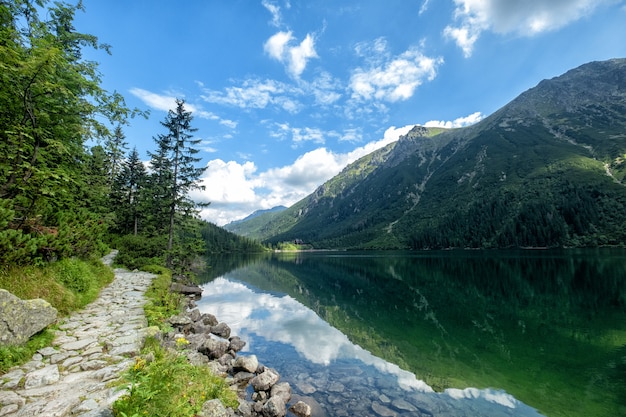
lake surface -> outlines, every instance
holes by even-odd
[[[201,312],[209,312],[230,325],[234,333],[249,343],[241,354],[256,354],[262,363],[277,370],[292,387],[295,400],[305,397],[314,407],[314,416],[586,416],[626,416],[626,250],[520,251],[364,252],[320,252],[286,253],[247,258],[221,257],[207,259],[210,267],[203,281],[204,294],[198,304]]]

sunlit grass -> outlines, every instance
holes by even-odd
[[[169,351],[161,346],[157,338],[148,338],[142,352],[142,356],[136,359],[134,366],[125,373],[123,383],[126,394],[116,401],[113,407],[115,416],[142,416],[185,417],[198,415],[204,402],[218,397],[224,405],[236,408],[238,404],[236,393],[230,389],[223,378],[213,375],[208,368],[191,365],[185,356],[179,352]],[[182,297],[169,291],[171,280],[171,271],[159,266],[147,266],[142,268],[148,272],[160,274],[153,281],[146,294],[148,301],[144,308],[149,325],[167,329],[167,318],[180,312]],[[189,342],[181,338],[176,343],[178,349],[183,350]]]
[[[44,299],[57,309],[59,318],[66,316],[73,311],[81,308],[96,299],[101,288],[112,281],[115,275],[112,270],[97,260],[88,261],[76,259],[65,259],[42,267],[34,266],[13,266],[0,268],[0,288],[5,289],[21,299]],[[24,363],[29,360],[37,350],[49,345],[53,338],[53,333],[48,330],[34,336],[25,345],[0,348],[0,373],[4,373],[10,368]]]
[[[25,345],[17,346],[0,347],[0,374],[6,373],[9,369],[17,364],[25,363],[30,360],[36,351],[50,345],[54,337],[54,332],[50,330],[46,329],[41,332],[33,336]]]

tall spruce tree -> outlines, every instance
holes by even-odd
[[[148,175],[145,167],[139,156],[137,149],[133,148],[128,157],[122,164],[121,169],[116,178],[112,189],[111,200],[114,205],[114,210],[117,220],[117,227],[120,232],[127,233],[138,234],[140,221],[146,217],[145,210],[146,203],[147,181]]]
[[[193,215],[196,211],[196,205],[189,197],[189,193],[195,189],[205,189],[199,184],[199,180],[206,167],[196,167],[196,164],[202,159],[194,156],[200,151],[194,147],[202,140],[193,138],[193,132],[198,131],[190,125],[193,119],[190,111],[185,110],[184,100],[176,99],[176,110],[170,110],[162,124],[168,131],[167,135],[162,135],[157,143],[169,152],[169,168],[172,175],[169,179],[168,224],[168,251],[172,251],[177,213],[185,215]]]
[[[112,135],[108,137],[105,143],[105,148],[108,159],[109,165],[108,180],[110,185],[112,185],[121,169],[124,162],[124,156],[127,150],[127,143],[121,126],[119,123],[115,128]]]

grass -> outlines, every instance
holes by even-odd
[[[30,360],[36,351],[45,347],[49,346],[54,338],[54,332],[45,328],[44,330],[31,337],[25,345],[17,346],[0,347],[0,374],[6,373],[9,369],[18,364],[23,364]]]
[[[230,389],[223,378],[213,375],[207,368],[192,365],[182,353],[187,344],[185,339],[179,339],[176,344],[179,351],[168,350],[160,345],[156,338],[151,337],[146,340],[141,357],[136,358],[134,366],[128,370],[124,376],[122,389],[128,391],[112,405],[115,417],[151,416],[184,417],[198,415],[204,402],[218,397],[225,406],[236,408],[238,404],[236,393]],[[144,309],[150,326],[157,326],[163,330],[168,330],[167,318],[179,313],[181,309],[181,295],[170,293],[171,272],[164,267],[151,265],[143,267],[145,271],[160,274],[153,281],[146,294],[149,300]]]
[[[0,287],[23,299],[31,299],[40,298],[46,300],[58,311],[59,317],[67,316],[71,312],[81,308],[96,299],[101,288],[112,281],[114,277],[113,272],[98,260],[65,259],[49,264],[43,267],[35,266],[20,266],[0,267]],[[54,335],[52,331],[44,330],[30,339],[26,344],[18,346],[8,346],[0,348],[0,374],[7,372],[11,367],[20,365],[28,361],[37,350],[50,345]]]
[[[182,296],[177,293],[173,293],[169,291],[172,277],[171,271],[164,267],[156,265],[149,265],[142,267],[142,270],[158,275],[152,282],[146,293],[148,301],[144,307],[144,309],[149,326],[156,326],[163,330],[167,327],[167,319],[172,316],[179,314],[181,310]]]
[[[159,345],[159,341],[155,338],[149,338],[146,342],[143,356],[136,358],[134,366],[129,369],[125,375],[127,393],[114,403],[113,410],[115,416],[124,417],[138,416],[167,417],[186,417],[198,415],[204,402],[212,399],[219,398],[225,406],[234,408],[238,406],[237,394],[229,388],[224,379],[214,375],[205,367],[195,366],[189,363],[186,357],[178,352],[169,351]]]

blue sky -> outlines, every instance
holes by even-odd
[[[356,159],[396,139],[415,125],[458,127],[477,122],[541,81],[588,62],[626,56],[626,0],[343,0],[307,1],[285,0],[192,0],[179,2],[159,0],[84,0],[85,13],[78,13],[74,24],[78,30],[98,36],[99,40],[112,46],[112,55],[90,51],[85,57],[99,61],[105,89],[123,93],[129,106],[151,111],[149,119],[135,119],[124,129],[130,148],[136,146],[143,158],[148,159],[146,151],[155,149],[153,137],[165,132],[160,123],[177,98],[185,99],[187,109],[193,112],[197,138],[201,139],[202,164],[208,166],[202,181],[207,190],[193,194],[196,200],[212,202],[202,213],[203,218],[219,225],[244,217],[255,210],[296,203]]]

